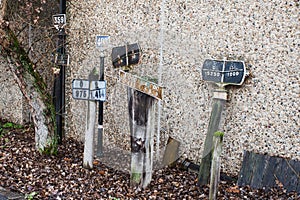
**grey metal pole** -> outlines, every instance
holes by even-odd
[[[97,139],[98,143],[97,148],[97,156],[99,157],[103,155],[103,101],[99,101],[98,119],[98,135]],[[103,51],[101,51],[100,58],[100,81],[104,81],[104,59],[105,57]]]

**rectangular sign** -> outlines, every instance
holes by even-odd
[[[91,81],[83,79],[74,79],[72,83],[72,96],[74,99],[83,100],[90,100],[105,101],[106,99],[106,82],[104,81]]]
[[[52,16],[53,23],[54,25],[57,29],[62,28],[65,26],[66,22],[66,15],[64,14],[57,14]]]
[[[92,100],[105,101],[106,99],[106,82],[104,81],[91,81],[90,88],[90,95],[89,99]]]
[[[75,89],[89,89],[89,80],[81,79],[74,79],[72,83],[72,88]]]
[[[68,66],[69,64],[69,55],[67,54],[61,54],[57,53],[55,54],[54,63],[57,65]]]
[[[120,77],[120,82],[125,85],[132,88],[149,95],[157,99],[162,99],[162,94],[163,88],[154,83],[142,78],[135,75],[133,75],[122,70],[119,71]]]
[[[202,70],[202,77],[204,81],[219,83],[226,85],[240,85],[244,82],[246,69],[243,61],[239,61],[219,60],[214,60],[208,59],[204,61],[204,62]]]
[[[96,36],[96,46],[97,48],[101,48],[102,50],[108,47],[110,42],[110,36],[106,35],[98,35],[100,36]]]
[[[80,79],[74,79],[72,83],[72,97],[75,99],[88,100],[89,98],[89,82],[88,80]]]

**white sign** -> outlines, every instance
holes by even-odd
[[[72,85],[72,96],[74,99],[78,99],[87,100],[89,99],[89,81],[87,80],[83,80],[79,79],[77,80],[73,80]]]
[[[74,89],[89,89],[89,82],[88,80],[80,79],[74,79],[72,83],[73,90]]]
[[[110,42],[110,36],[106,35],[99,35],[101,36],[96,36],[96,46],[97,48],[101,48],[103,51],[103,49],[108,47]]]
[[[64,27],[66,24],[66,15],[64,14],[57,14],[52,16],[54,27],[59,30],[59,29]]]
[[[106,82],[104,81],[92,81],[81,79],[74,79],[72,83],[72,96],[74,99],[85,100],[90,100],[105,101],[106,97]]]
[[[89,99],[92,100],[105,101],[106,97],[106,82],[104,81],[91,81],[90,88],[90,95]]]

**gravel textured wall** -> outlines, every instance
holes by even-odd
[[[249,1],[226,1],[222,0],[204,1],[171,0],[155,1],[121,1],[97,0],[83,1],[76,0],[69,2],[67,15],[68,49],[71,59],[71,65],[67,70],[67,98],[66,121],[67,134],[80,138],[84,137],[87,102],[71,99],[71,79],[86,79],[93,67],[99,68],[100,51],[95,48],[95,35],[111,35],[110,46],[105,52],[105,78],[107,82],[107,99],[104,114],[105,146],[118,146],[128,150],[129,140],[126,87],[118,82],[117,70],[113,69],[110,56],[112,47],[123,45],[127,43],[139,42],[143,50],[142,63],[133,70],[136,74],[151,76],[159,79],[161,85],[165,87],[163,100],[161,104],[161,115],[160,122],[162,145],[169,135],[182,142],[182,154],[196,162],[200,161],[210,115],[213,86],[202,81],[201,68],[205,58],[226,58],[245,60],[250,75],[241,87],[228,87],[229,97],[220,130],[225,132],[223,155],[223,170],[236,174],[240,168],[243,150],[251,150],[300,160],[299,131],[300,116],[299,59],[300,38],[299,21],[299,0],[285,1],[278,0],[270,1],[253,0]]]
[[[0,114],[1,118],[12,121],[18,123],[23,123],[23,115],[22,98],[22,94],[18,87],[14,81],[14,78],[12,73],[8,70],[7,63],[6,63],[2,60],[0,60],[0,67],[1,71],[0,78]]]

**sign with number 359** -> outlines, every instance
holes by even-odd
[[[57,28],[61,28],[65,26],[66,22],[66,15],[64,14],[56,14],[58,15],[53,15],[52,17],[54,26]]]

